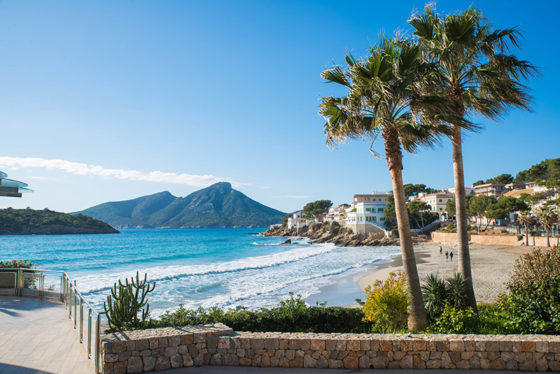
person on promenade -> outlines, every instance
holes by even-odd
[[[447,251],[445,252],[446,260],[447,261],[449,256],[449,252]]]
[[[450,252],[450,259],[452,262],[453,256],[453,252]]]
[[[442,246],[438,247],[440,248],[440,255],[442,255],[443,251]]]

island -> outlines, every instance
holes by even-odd
[[[115,228],[104,222],[83,214],[69,214],[52,211],[48,209],[41,210],[8,208],[6,209],[0,209],[0,235],[30,235],[37,234],[44,235],[67,234],[93,234],[120,233]]]

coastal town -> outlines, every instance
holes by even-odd
[[[0,160],[0,373],[135,374],[147,372],[263,374],[372,372],[378,370],[441,372],[560,372],[560,135],[558,37],[550,28],[557,23],[560,1],[494,2],[480,0],[324,1],[205,0],[141,2],[52,0],[31,2],[0,1],[0,30],[4,100],[0,100],[3,127]]]
[[[484,196],[495,200],[496,204],[501,199],[517,199],[520,204],[514,204],[501,215],[495,216],[489,207],[481,214],[472,212],[468,222],[474,226],[490,226],[500,228],[515,225],[519,228],[523,226],[519,219],[520,215],[525,212],[534,218],[534,225],[538,227],[538,217],[544,207],[558,205],[559,192],[556,187],[548,187],[541,182],[530,181],[515,183],[484,183],[465,188],[465,192],[468,198]],[[326,211],[309,216],[304,209],[289,214],[283,225],[289,229],[299,229],[315,223],[331,223],[335,222],[339,225],[351,229],[354,234],[374,234],[383,233],[388,236],[392,235],[385,225],[388,205],[392,199],[392,192],[376,192],[369,194],[355,194],[349,204],[344,203],[336,206],[330,206]],[[429,233],[444,224],[452,223],[455,214],[454,210],[455,188],[452,187],[441,191],[430,191],[412,192],[408,197],[408,205],[418,204],[423,211],[431,213],[432,220],[420,227],[413,228],[414,233]],[[551,230],[558,231],[555,226]]]

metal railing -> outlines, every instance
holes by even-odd
[[[101,350],[101,316],[84,298],[77,288],[76,281],[72,281],[65,272],[35,269],[13,268],[0,268],[0,295],[20,296],[56,300],[64,303],[68,316],[74,327],[78,331],[80,343],[84,345],[89,359],[93,362],[96,374],[101,372],[100,354]]]

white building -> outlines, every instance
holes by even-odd
[[[346,225],[351,228],[355,232],[359,233],[384,232],[385,210],[387,206],[387,193],[377,193],[366,195],[362,194],[354,195],[353,201],[350,207],[346,211]]]
[[[440,219],[447,214],[446,209],[446,205],[449,200],[454,199],[454,194],[442,192],[438,192],[430,194],[421,193],[418,195],[418,199],[426,203],[430,206],[431,211],[438,214]]]
[[[474,195],[475,193],[475,188],[473,187],[465,187],[465,194],[468,195]],[[454,195],[455,193],[455,187],[450,187],[452,188],[448,188],[447,190],[449,193]]]
[[[307,226],[307,221],[305,218],[305,213],[302,211],[297,211],[292,214],[292,217],[289,217],[287,221],[287,225],[289,229],[302,227]]]
[[[348,207],[348,204],[342,204],[335,207],[331,207],[328,212],[326,216],[325,220],[331,222],[336,222],[343,226],[346,224],[346,211]]]

